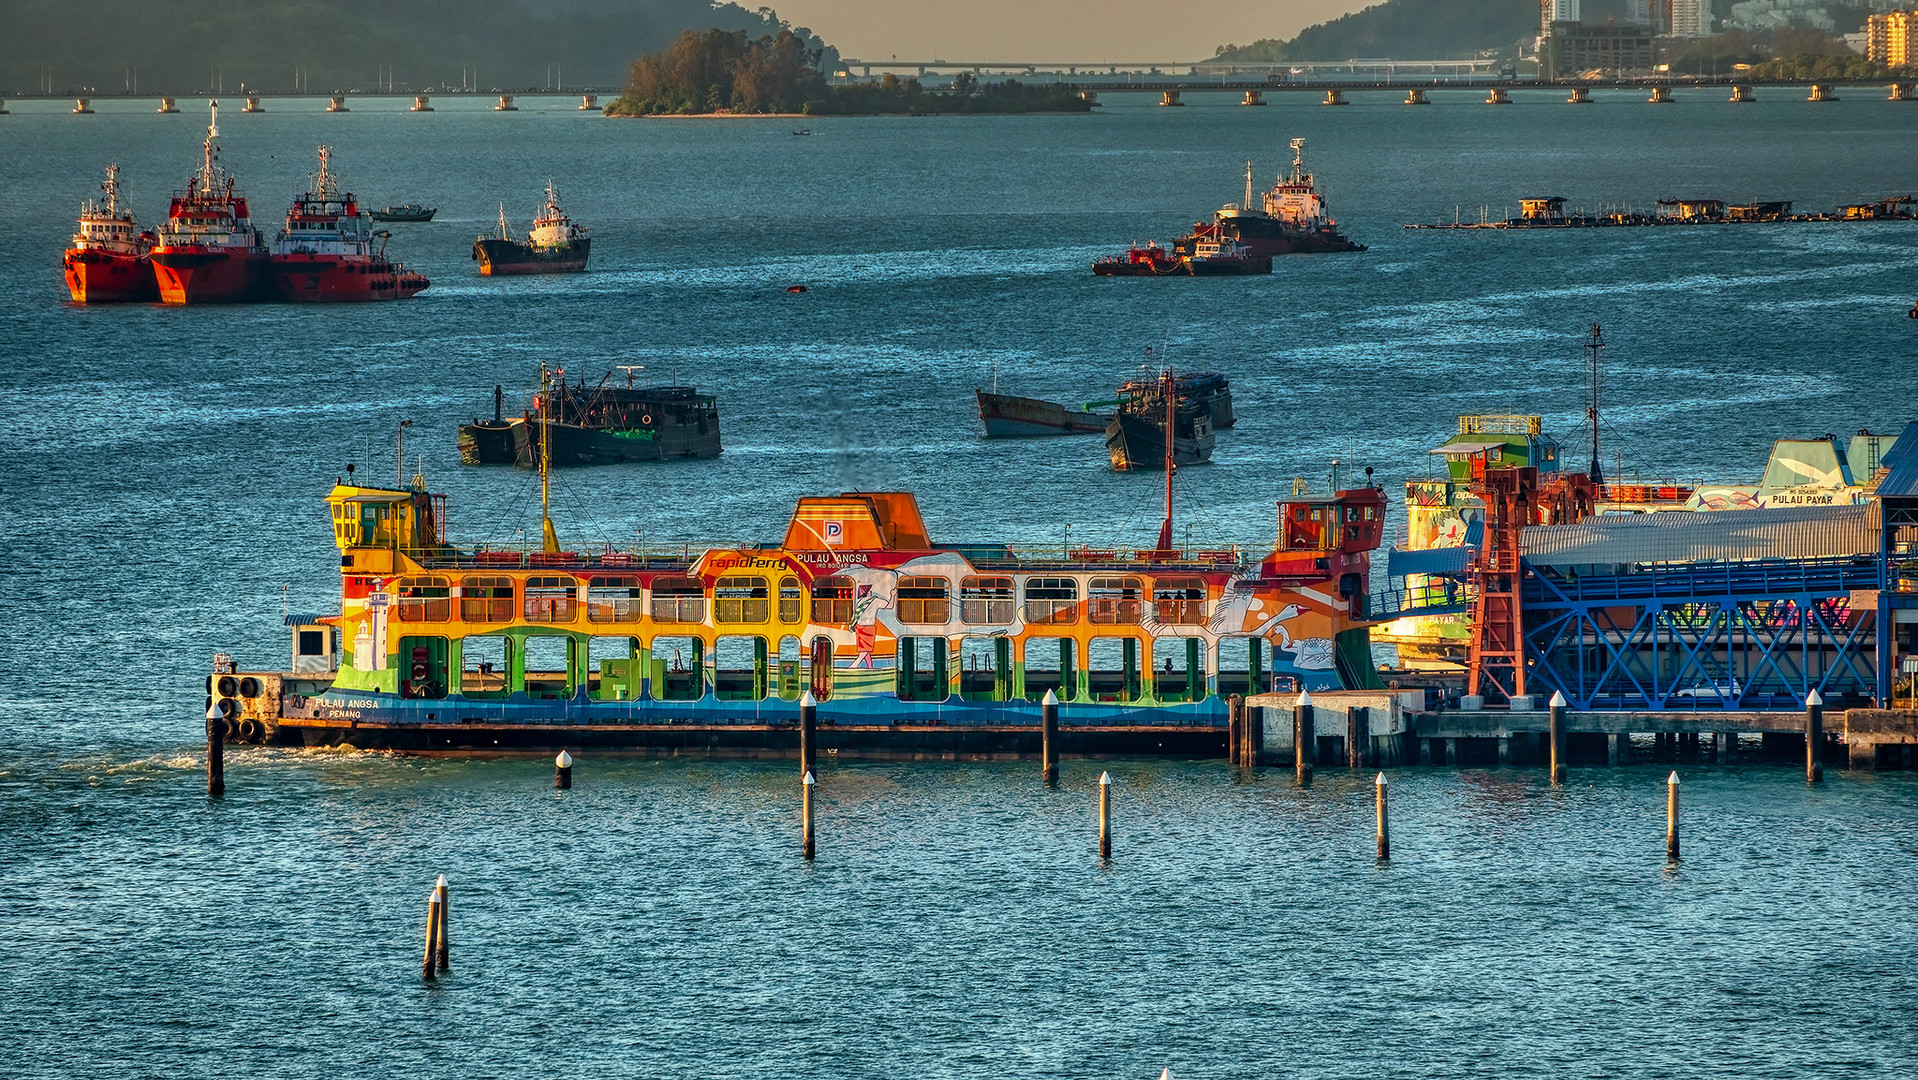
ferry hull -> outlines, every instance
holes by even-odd
[[[406,299],[422,291],[431,284],[425,277],[392,263],[358,261],[324,256],[275,256],[272,261],[272,276],[279,299],[298,302],[359,302]]]
[[[84,303],[150,302],[159,300],[159,291],[153,268],[147,259],[139,256],[97,251],[69,251],[64,258],[65,278],[73,302]]]
[[[1108,415],[1068,409],[1057,403],[1036,399],[989,393],[982,390],[976,392],[980,417],[989,438],[1103,433],[1110,418]]]
[[[264,253],[214,251],[156,251],[151,257],[161,301],[170,304],[239,303],[271,297],[268,258]]]
[[[797,724],[503,724],[469,723],[393,724],[282,720],[273,731],[270,741],[279,745],[424,753],[488,753],[549,752],[564,748],[635,752],[660,756],[760,757],[795,758],[800,750]],[[817,730],[817,749],[844,757],[893,760],[1037,757],[1041,751],[1041,734],[1036,720],[1024,725],[821,724]],[[1225,754],[1226,729],[1222,726],[1124,725],[1058,729],[1057,752],[1072,756],[1161,756],[1215,758]]]
[[[586,269],[591,241],[589,237],[547,249],[536,249],[528,245],[509,240],[483,239],[475,241],[472,257],[478,261],[480,274],[486,276],[581,272]]]

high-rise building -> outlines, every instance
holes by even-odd
[[[1625,20],[1628,24],[1641,26],[1652,25],[1652,6],[1650,0],[1628,0]]]
[[[1711,33],[1713,19],[1709,0],[1671,0],[1670,13],[1669,36],[1676,38],[1693,38],[1706,36]]]
[[[1541,0],[1541,34],[1550,34],[1552,23],[1578,23],[1581,19],[1581,0]]]
[[[1866,35],[1866,58],[1893,67],[1906,66],[1918,61],[1918,55],[1914,55],[1911,46],[1914,30],[1918,30],[1918,11],[1872,14],[1867,18]]]

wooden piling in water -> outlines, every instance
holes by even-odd
[[[437,969],[441,972],[448,971],[450,964],[449,924],[450,920],[450,899],[448,885],[444,874],[439,874],[435,886],[435,895],[438,905],[438,915],[435,956]]]
[[[1234,767],[1243,767],[1245,763],[1245,708],[1243,696],[1236,693],[1227,696],[1228,718],[1228,763]]]
[[[802,781],[802,817],[803,839],[803,857],[808,860],[814,859],[815,853],[814,826],[814,792],[816,781],[813,772],[809,770],[804,773]]]
[[[1375,779],[1376,803],[1376,822],[1377,858],[1382,861],[1389,859],[1389,828],[1387,782],[1381,771]]]
[[[1346,730],[1346,763],[1348,768],[1357,769],[1365,767],[1366,761],[1366,750],[1369,743],[1369,709],[1364,707],[1348,708]]]
[[[224,798],[224,768],[223,757],[224,745],[223,716],[217,703],[209,706],[206,716],[207,746],[207,793],[210,798]]]
[[[1806,779],[1808,783],[1822,781],[1823,771],[1822,761],[1824,736],[1823,731],[1823,702],[1821,696],[1815,688],[1808,695],[1806,701],[1805,735],[1806,745]]]
[[[1679,792],[1680,782],[1675,770],[1668,776],[1668,798],[1667,847],[1668,859],[1677,861],[1680,857],[1679,808]]]
[[[1265,708],[1258,706],[1246,706],[1243,718],[1244,764],[1248,769],[1260,766],[1265,737],[1264,730]]]
[[[1561,692],[1555,691],[1549,703],[1548,759],[1550,784],[1563,785],[1566,781],[1564,716],[1568,702]]]
[[[562,750],[555,758],[556,771],[555,776],[555,788],[561,790],[566,790],[572,788],[572,772],[573,760],[568,752]]]
[[[817,701],[808,689],[800,698],[800,761],[803,774],[810,774],[816,771]]]
[[[441,907],[440,895],[437,888],[430,892],[425,931],[425,943],[422,973],[423,980],[430,982],[435,980]]]
[[[1295,773],[1297,783],[1305,785],[1311,782],[1316,756],[1315,718],[1309,693],[1301,690],[1294,713]]]
[[[1102,772],[1099,782],[1098,811],[1099,829],[1099,854],[1102,861],[1109,860],[1111,856],[1110,794],[1111,780],[1108,772]]]
[[[1042,767],[1042,783],[1056,784],[1059,777],[1057,737],[1058,733],[1058,698],[1052,690],[1048,689],[1041,703]]]

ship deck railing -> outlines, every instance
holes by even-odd
[[[957,544],[933,548],[933,553],[957,553],[979,569],[1089,571],[1125,569],[1163,573],[1169,571],[1203,572],[1238,571],[1249,566],[1247,550],[1238,545],[1166,551],[1120,547],[991,545]],[[478,549],[448,552],[415,549],[403,552],[429,570],[533,569],[538,568],[647,572],[688,570],[708,553],[746,550],[779,551],[779,544],[752,545],[688,543],[667,549],[651,548],[550,553],[528,549]],[[856,561],[861,552],[847,551],[846,561]]]

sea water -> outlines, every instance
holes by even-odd
[[[204,676],[217,649],[256,670],[286,663],[283,611],[332,611],[338,583],[323,493],[351,465],[371,483],[418,470],[448,494],[455,542],[537,543],[537,486],[525,472],[458,465],[455,426],[530,393],[541,361],[594,383],[623,364],[718,395],[727,447],[720,459],[557,473],[553,517],[568,547],[774,542],[796,497],[858,488],[916,491],[935,540],[1137,546],[1157,534],[1161,477],[1111,473],[1097,439],[983,440],[974,388],[1083,403],[1166,363],[1227,372],[1241,417],[1208,464],[1179,473],[1175,528],[1192,546],[1269,543],[1274,499],[1370,469],[1395,499],[1464,412],[1531,412],[1586,458],[1590,324],[1603,325],[1601,455],[1644,477],[1755,482],[1772,439],[1898,429],[1912,418],[1918,224],[1887,223],[1515,232],[1407,232],[1402,223],[1514,214],[1521,195],[1645,209],[1657,198],[1792,199],[1803,212],[1903,193],[1914,185],[1913,107],[1864,90],[1818,105],[1783,90],[1737,107],[1704,90],[1659,107],[1622,92],[1578,108],[1541,94],[1495,109],[1460,91],[1413,109],[1384,94],[1326,109],[1304,94],[1245,109],[1221,93],[1173,110],[1114,95],[1093,116],[814,119],[609,121],[553,97],[495,115],[488,99],[358,100],[342,115],[309,98],[221,114],[223,157],[269,228],[304,184],[320,141],[364,204],[437,205],[432,224],[392,224],[389,251],[435,283],[404,304],[174,308],[67,304],[58,261],[76,210],[111,161],[144,225],[197,165],[204,114],[154,115],[152,101],[10,102],[0,136],[0,450],[8,568],[0,584],[0,1074],[912,1076],[1375,1076],[1902,1075],[1913,1071],[1915,783],[1836,770],[1817,788],[1782,767],[1684,767],[1685,860],[1663,860],[1664,766],[1579,771],[1557,791],[1536,770],[1395,772],[1393,862],[1373,862],[1370,777],[1327,768],[1310,791],[1208,762],[1067,762],[1057,791],[1029,764],[822,764],[818,860],[798,858],[797,784],[789,765],[580,756],[572,792],[552,792],[549,762],[230,750],[224,802],[205,800],[198,747]],[[1179,232],[1288,165],[1293,136],[1359,254],[1280,259],[1270,278],[1094,280],[1091,260]],[[500,212],[523,231],[549,178],[596,242],[587,275],[481,280],[467,251]],[[429,988],[417,974],[426,890],[439,872],[452,880],[453,972]],[[1099,770],[1116,778],[1115,860],[1098,864],[1092,802]]]

